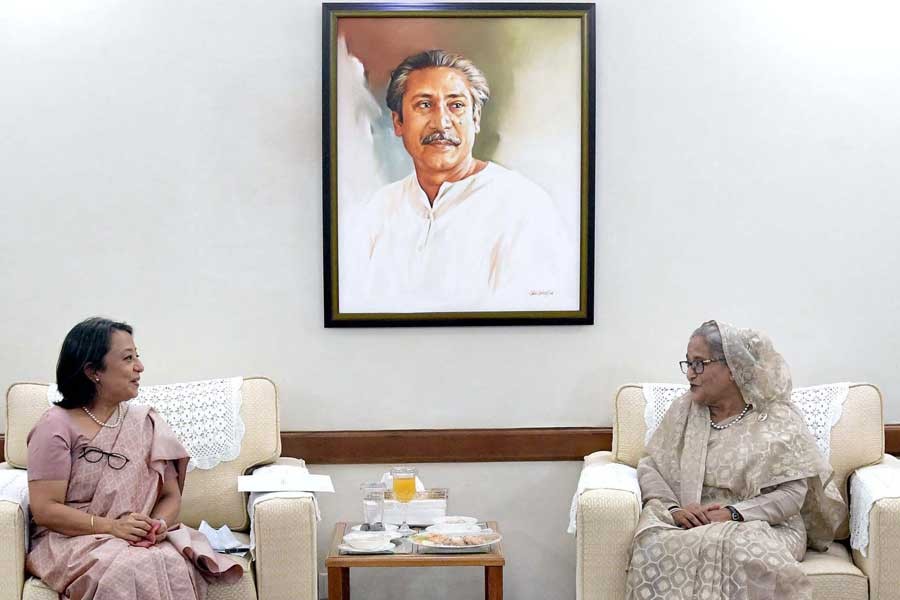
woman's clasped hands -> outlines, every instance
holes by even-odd
[[[165,521],[161,519],[154,519],[139,513],[130,513],[112,521],[110,533],[116,537],[126,540],[132,545],[143,547],[148,547],[163,541],[167,534],[167,526]]]
[[[713,504],[701,505],[697,503],[693,503],[670,511],[676,525],[684,529],[689,529],[716,522],[723,522],[731,520],[731,513],[719,504]]]

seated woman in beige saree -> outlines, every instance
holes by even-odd
[[[637,528],[627,580],[628,599],[811,599],[811,584],[798,566],[807,546],[823,551],[832,542],[835,529],[846,514],[846,506],[831,478],[831,468],[818,451],[802,417],[790,403],[791,379],[787,365],[764,334],[709,320],[693,333],[682,366],[691,386],[688,393],[674,401],[647,446],[647,454],[638,464],[638,476],[644,503]]]
[[[142,368],[129,325],[95,317],[76,325],[64,340],[57,367],[57,385],[64,399],[47,410],[28,436],[28,470],[30,507],[34,522],[31,547],[25,567],[64,598],[106,600],[203,600],[208,580],[238,581],[243,575],[242,568],[229,558],[216,554],[201,533],[177,523],[188,454],[162,418],[147,406],[130,406],[126,401],[137,396]]]

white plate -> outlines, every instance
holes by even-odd
[[[358,550],[366,550],[374,548],[376,549],[384,547],[394,539],[398,534],[390,532],[349,532],[342,538],[342,543],[353,547]]]
[[[347,544],[339,544],[338,548],[341,552],[349,554],[387,554],[392,553],[396,546],[392,542],[388,542],[385,546],[369,550],[363,550],[357,549]]]
[[[478,523],[478,519],[466,516],[445,516],[441,517],[435,517],[434,522],[435,525],[444,524],[457,524],[455,525],[464,524],[469,525]]]
[[[423,552],[436,553],[446,553],[450,554],[459,553],[466,553],[487,552],[491,545],[501,541],[502,537],[499,533],[481,534],[490,541],[479,544],[461,546],[435,543],[428,539],[430,534],[425,533],[412,536],[408,538],[412,544],[420,548]]]

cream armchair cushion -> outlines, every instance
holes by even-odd
[[[616,490],[591,490],[579,497],[576,514],[577,524],[577,545],[576,591],[578,600],[608,600],[624,598],[626,569],[630,560],[631,544],[640,508],[633,494]],[[884,500],[875,504],[870,523],[870,539],[880,541],[870,544],[870,558],[863,560],[855,552],[853,557],[842,544],[833,544],[828,553],[808,552],[801,565],[813,581],[816,600],[900,599],[900,585],[895,584],[892,566],[900,563],[900,543],[884,543],[885,535],[889,541],[900,528],[900,501]],[[852,384],[840,419],[832,430],[830,459],[839,488],[846,500],[848,479],[856,469],[881,461],[884,457],[883,401],[879,388],[868,384]],[[605,460],[635,466],[643,455],[646,427],[644,421],[644,399],[641,385],[623,385],[616,394],[612,452],[591,454],[592,461]],[[844,522],[838,532],[839,540],[848,536],[848,524]]]
[[[210,585],[209,600],[221,598],[316,599],[316,512],[312,501],[307,498],[278,499],[258,504],[256,508],[256,559],[254,563],[244,560],[245,577],[232,586]],[[237,477],[258,465],[274,462],[281,455],[277,389],[272,381],[264,377],[245,378],[242,387],[241,417],[246,425],[239,457],[208,470],[195,469],[187,474],[182,504],[182,521],[195,528],[203,519],[216,526],[226,524],[233,530],[246,532],[249,527],[246,495],[237,491]],[[0,503],[0,600],[55,600],[58,596],[33,577],[24,584],[24,517],[18,506],[8,502]],[[27,468],[26,435],[47,408],[47,384],[19,383],[9,387],[6,400],[5,468]]]

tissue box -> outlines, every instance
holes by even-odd
[[[384,509],[384,523],[401,524],[405,513],[407,524],[426,526],[434,524],[436,518],[447,516],[448,488],[433,488],[417,492],[413,500],[405,506],[393,499],[393,493],[389,490],[385,492]],[[368,515],[369,507],[365,506]],[[372,510],[376,509],[373,502]]]

